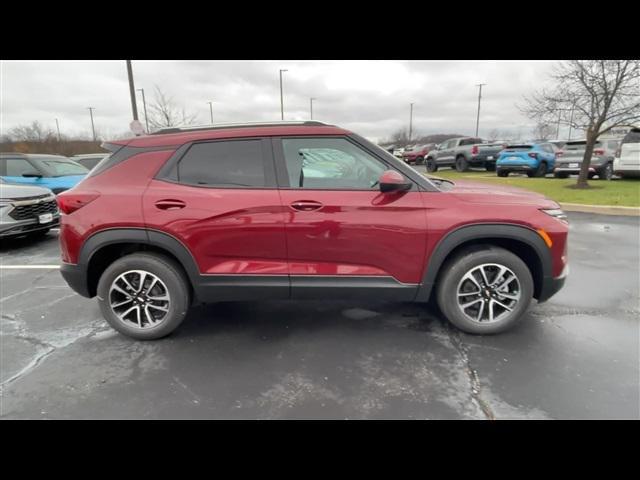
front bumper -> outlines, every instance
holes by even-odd
[[[91,298],[93,296],[89,293],[86,269],[76,265],[66,263],[62,263],[60,269],[60,273],[71,289],[80,295],[87,298]]]
[[[538,299],[538,304],[546,301],[556,294],[564,285],[569,273],[569,265],[567,264],[564,269],[560,276],[555,278],[551,277],[545,277],[543,283]]]
[[[59,226],[60,220],[59,214],[53,216],[52,221],[44,224],[39,223],[37,218],[17,221],[5,222],[0,222],[0,238],[4,238],[22,235]]]

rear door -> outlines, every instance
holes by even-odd
[[[623,167],[635,170],[640,169],[640,129],[635,128],[628,132],[621,143],[620,152],[620,165]]]
[[[438,151],[437,160],[437,164],[449,164],[454,162],[454,149],[457,144],[457,139],[448,140],[448,141],[444,143],[443,149]]]
[[[286,230],[292,298],[316,297],[325,295],[329,298],[371,296],[373,291],[380,298],[403,300],[413,299],[425,265],[426,235],[426,211],[417,184],[408,192],[382,194],[377,184],[380,175],[393,166],[348,137],[286,137],[273,140],[282,202],[286,213]]]
[[[207,301],[251,298],[289,298],[289,286],[284,224],[285,217],[276,185],[270,139],[251,138],[199,142],[185,145],[178,150],[150,183],[143,197],[143,210],[147,228],[169,234],[186,246],[195,260],[200,272],[200,281],[207,290]]]

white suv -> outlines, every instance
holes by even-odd
[[[640,127],[633,127],[626,135],[623,139],[620,146],[617,150],[613,165],[614,174],[625,177],[640,177]]]

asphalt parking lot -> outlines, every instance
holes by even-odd
[[[547,303],[533,306],[518,328],[499,336],[479,337],[457,332],[424,306],[386,303],[280,302],[217,304],[194,309],[180,329],[165,340],[139,343],[113,332],[102,319],[96,301],[82,298],[68,288],[55,267],[59,262],[56,231],[44,240],[7,240],[0,245],[1,377],[0,417],[4,419],[204,418],[223,419],[539,419],[640,418],[640,218],[571,213],[570,254],[571,273],[564,289]]]

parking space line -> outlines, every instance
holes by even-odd
[[[0,265],[0,270],[5,269],[59,269],[61,265]]]

